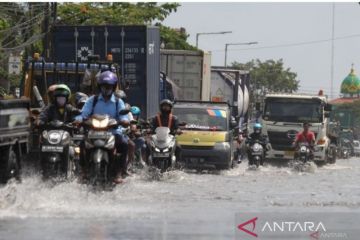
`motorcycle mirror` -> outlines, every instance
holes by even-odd
[[[119,114],[122,115],[126,115],[131,111],[128,109],[124,109],[120,111]]]

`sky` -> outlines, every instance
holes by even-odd
[[[322,88],[325,93],[333,98],[339,97],[341,81],[349,74],[352,64],[354,64],[355,73],[360,75],[360,6],[357,2],[349,3],[335,3],[334,20],[334,66],[333,95],[330,94],[331,84],[331,66],[333,3],[249,3],[231,2],[223,3],[189,2],[181,4],[176,13],[171,13],[162,24],[176,28],[184,27],[189,35],[188,42],[195,46],[196,40],[196,33],[227,31],[233,31],[229,34],[217,35],[199,35],[199,48],[212,53],[212,65],[219,66],[224,65],[225,51],[225,43],[259,42],[257,45],[245,46],[229,46],[227,60],[228,66],[232,61],[245,62],[256,59],[263,61],[270,59],[283,59],[285,67],[298,74],[297,78],[300,82],[299,92],[310,93],[316,93]],[[292,46],[280,47],[276,46],[289,44]]]

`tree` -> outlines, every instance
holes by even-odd
[[[0,4],[0,83],[5,89],[18,87],[20,82],[20,76],[12,75],[8,74],[8,58],[11,53],[19,54],[23,50],[28,49],[23,56],[26,60],[27,56],[27,52],[40,51],[42,48],[41,41],[43,34],[41,27],[42,20],[50,13],[44,10],[45,3],[17,3],[9,2]]]
[[[259,91],[259,94],[262,95],[269,92],[282,92],[289,93],[296,92],[299,87],[299,81],[295,79],[297,78],[297,73],[291,72],[289,68],[284,69],[284,65],[282,59],[276,61],[272,60],[266,60],[265,62],[261,62],[258,58],[257,60],[253,60],[244,64],[237,62],[232,63],[232,67],[242,70],[246,70],[250,71],[250,77],[251,79],[250,88]]]
[[[73,25],[148,25],[152,24],[159,26],[161,39],[167,49],[174,49],[195,50],[196,48],[187,43],[188,35],[182,31],[177,31],[161,24],[161,23],[167,16],[176,11],[180,4],[176,3],[165,3],[159,4],[151,2],[129,3],[115,2],[117,3],[66,3],[59,5],[58,15],[60,24]]]

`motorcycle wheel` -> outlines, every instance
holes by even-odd
[[[90,184],[94,186],[103,185],[105,185],[108,181],[107,170],[107,164],[97,163],[92,163],[90,167]]]
[[[257,168],[259,168],[260,164],[260,158],[258,157],[256,157],[255,162]]]
[[[60,176],[61,170],[61,164],[59,163],[48,163],[43,160],[42,167],[42,176],[46,179],[50,178],[54,178]]]

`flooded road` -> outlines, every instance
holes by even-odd
[[[314,173],[294,171],[286,166],[267,165],[257,170],[248,170],[246,161],[231,170],[212,173],[200,173],[177,171],[168,173],[159,180],[155,180],[152,175],[144,172],[127,178],[125,183],[116,187],[112,192],[91,192],[88,187],[77,182],[63,183],[53,186],[42,182],[39,176],[32,175],[24,177],[22,183],[11,183],[0,187],[0,239],[234,239],[237,223],[235,219],[236,214],[243,212],[289,211],[360,212],[360,159],[353,158],[346,160],[338,160],[335,165],[326,165],[315,169]]]

